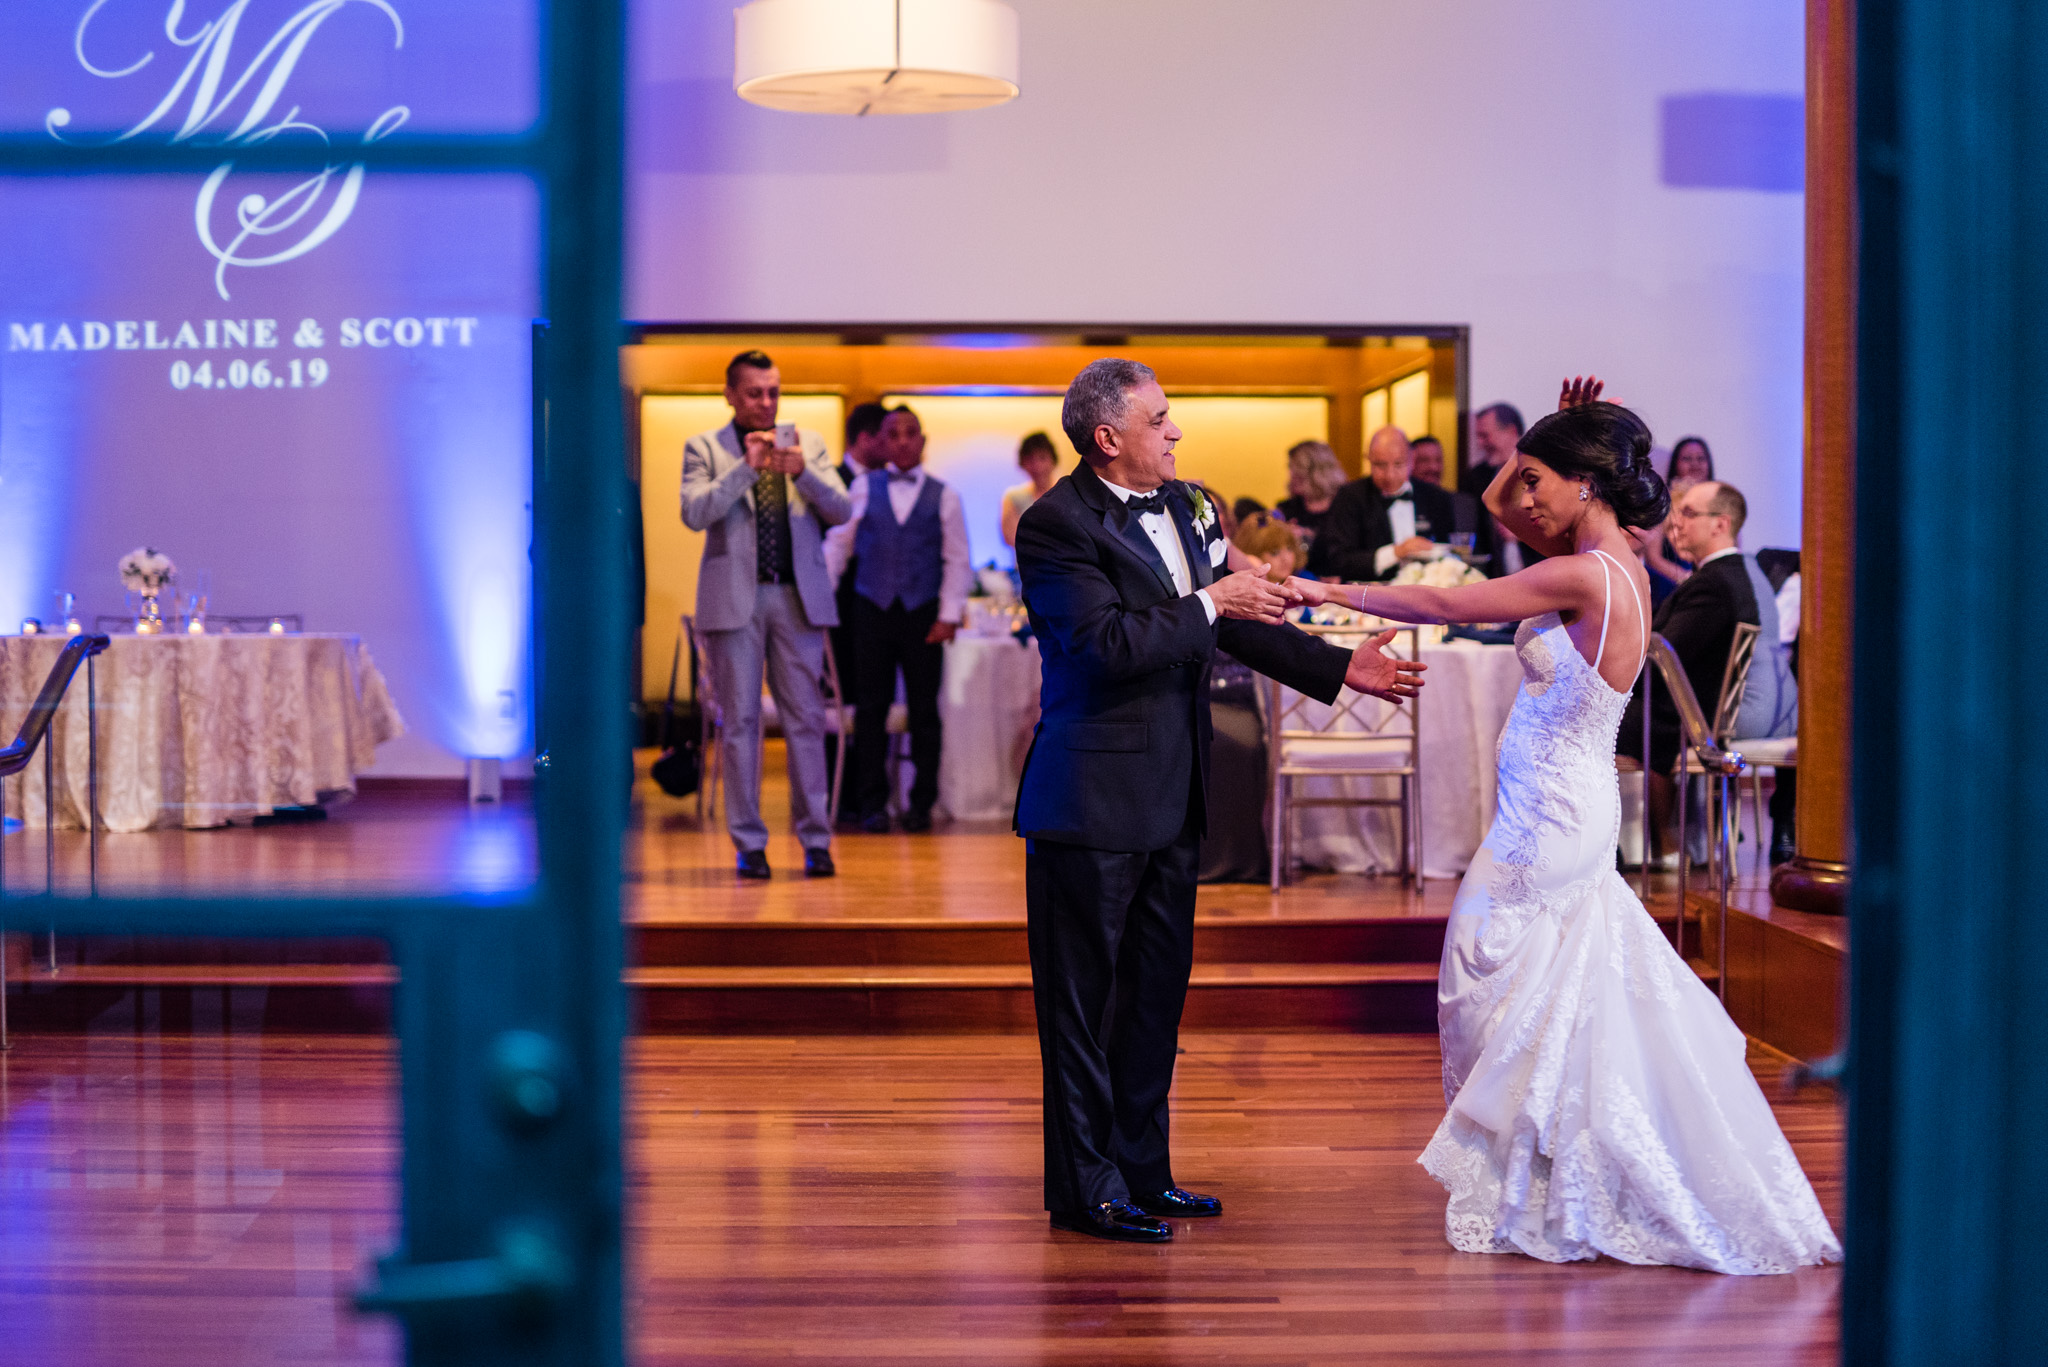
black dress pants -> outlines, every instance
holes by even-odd
[[[853,813],[863,818],[886,811],[889,798],[887,771],[887,718],[895,698],[898,669],[903,677],[914,775],[909,801],[912,811],[928,812],[937,799],[942,737],[938,697],[943,674],[944,646],[925,641],[939,613],[936,601],[911,610],[898,603],[884,609],[855,593],[848,633],[854,644],[855,672],[852,694],[856,712],[849,784]]]
[[[1076,1210],[1130,1195],[1162,1191],[1174,1185],[1170,1164],[1168,1100],[1176,1061],[1178,1032],[1192,964],[1196,880],[1200,843],[1192,816],[1169,847],[1145,853],[1121,853],[1032,839],[1027,846],[1027,928],[1042,1065],[1046,1209]]]

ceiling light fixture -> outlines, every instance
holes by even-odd
[[[1018,95],[1018,19],[1010,6],[995,0],[756,0],[735,10],[735,90],[744,100],[784,111],[859,115],[923,113],[973,109],[1007,102]]]

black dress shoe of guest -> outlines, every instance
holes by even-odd
[[[1769,856],[1770,864],[1774,867],[1792,859],[1796,852],[1794,832],[1788,825],[1774,823]]]
[[[1136,1194],[1130,1198],[1131,1203],[1149,1215],[1164,1218],[1194,1218],[1220,1216],[1222,1209],[1220,1198],[1193,1193],[1176,1187],[1158,1193]]]
[[[765,850],[739,851],[737,858],[737,873],[742,879],[766,880],[772,877]]]
[[[930,831],[933,823],[929,809],[919,809],[906,812],[901,820],[901,829],[906,832],[921,833]]]
[[[805,854],[804,872],[807,878],[828,878],[836,875],[836,869],[830,851],[824,847],[806,849]]]
[[[889,832],[891,823],[888,815],[885,811],[871,814],[862,819],[861,826],[862,830],[870,834],[883,834]]]
[[[1052,1228],[1115,1241],[1150,1243],[1170,1242],[1173,1237],[1172,1227],[1162,1220],[1150,1218],[1128,1200],[1118,1199],[1078,1210],[1049,1212]]]

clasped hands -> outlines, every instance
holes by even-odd
[[[1326,584],[1295,578],[1276,584],[1265,578],[1266,565],[1258,563],[1218,579],[1207,590],[1220,616],[1279,624],[1290,607],[1301,604],[1319,605],[1335,597]],[[1354,651],[1344,681],[1351,689],[1398,704],[1404,698],[1415,697],[1423,685],[1424,663],[1388,656],[1384,651],[1396,633],[1391,629],[1365,639]]]
[[[788,476],[800,475],[806,467],[801,446],[780,447],[775,444],[775,433],[771,430],[758,430],[745,433],[745,460],[752,470],[770,469]]]

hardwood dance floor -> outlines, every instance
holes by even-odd
[[[1189,1035],[1175,1093],[1178,1176],[1227,1199],[1222,1220],[1186,1223],[1171,1247],[1124,1247],[1048,1231],[1038,1200],[1037,1059],[1029,1037],[641,1039],[632,1043],[632,1331],[640,1363],[1326,1363],[1817,1364],[1834,1361],[1837,1270],[1763,1278],[1457,1254],[1442,1242],[1442,1192],[1413,1162],[1441,1114],[1435,1042],[1424,1036]],[[226,1015],[182,1036],[112,1026],[88,1035],[25,1037],[0,1062],[0,1363],[77,1367],[380,1364],[397,1360],[389,1326],[351,1315],[341,1301],[391,1235],[396,1147],[389,1045],[366,1037],[262,1037],[232,1028],[246,1004],[229,995]],[[1830,1214],[1840,1216],[1841,1122],[1833,1099],[1809,1094],[1777,1109]]]
[[[1823,1364],[1836,1358],[1837,1268],[1765,1279],[1456,1254],[1442,1240],[1442,1192],[1413,1162],[1442,1113],[1436,1042],[1429,1035],[1189,1033],[1175,1097],[1177,1175],[1227,1200],[1223,1220],[1185,1223],[1171,1247],[1117,1246],[1048,1231],[1040,1205],[1037,1055],[1029,1034],[640,1037],[628,1045],[633,1183],[630,1312],[639,1363],[1306,1363]],[[346,1297],[393,1232],[397,1143],[391,1044],[378,1036],[263,1034],[265,987],[197,989],[174,1015],[170,988],[137,987],[82,1034],[24,1032],[0,1063],[0,1365],[390,1364],[399,1348],[389,1325],[348,1312]],[[804,881],[793,839],[773,838],[774,882],[740,884],[724,833],[643,785],[626,851],[628,916],[644,931],[662,923],[977,922],[1021,915],[1022,844],[997,827],[839,840],[840,879]],[[482,811],[418,794],[380,792],[305,826],[108,837],[102,870],[111,889],[504,890],[532,879],[530,811],[522,801]],[[1444,916],[1455,885],[1435,882],[1419,896],[1388,880],[1319,875],[1275,895],[1256,885],[1203,888],[1200,913],[1209,923]],[[1839,1102],[1824,1093],[1777,1101],[1773,1060],[1752,1056],[1828,1212],[1839,1220],[1843,1163]],[[41,885],[40,832],[6,836],[10,890]],[[58,883],[83,889],[83,835],[59,834]],[[786,798],[774,781],[764,795],[772,829],[786,830]]]

